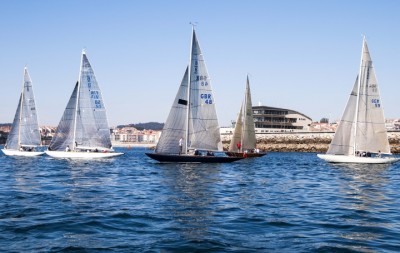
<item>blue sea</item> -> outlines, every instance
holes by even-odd
[[[160,164],[145,156],[146,149],[137,148],[131,149],[119,148],[125,155],[117,158],[102,160],[58,160],[45,156],[33,158],[14,158],[0,154],[0,252],[281,252],[400,252],[400,164],[390,165],[332,165],[318,159],[315,153],[270,153],[262,158],[248,159],[229,164]]]

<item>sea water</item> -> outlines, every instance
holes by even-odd
[[[31,158],[17,158],[0,155],[0,252],[400,252],[400,165],[331,165],[317,158],[315,153],[271,153],[261,158],[247,159],[229,164],[160,164],[144,155],[151,150],[119,148],[125,155],[117,158],[100,160],[74,160],[54,159],[47,156]]]

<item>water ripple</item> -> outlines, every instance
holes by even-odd
[[[143,149],[123,149],[126,155],[114,159],[86,161],[57,160],[45,156],[29,159],[0,156],[2,167],[0,171],[0,249],[4,252],[400,252],[400,165],[332,165],[319,160],[315,154],[293,153],[271,153],[261,158],[244,160],[230,164],[159,164],[146,157]]]

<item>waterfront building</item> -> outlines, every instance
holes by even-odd
[[[111,133],[111,137],[112,141],[126,143],[151,143],[156,144],[161,134],[161,131],[149,130],[139,130],[133,127],[125,127],[121,128],[117,128],[112,130]]]
[[[256,133],[281,132],[288,132],[309,131],[309,128],[312,122],[312,119],[304,114],[290,109],[279,108],[266,106],[253,106],[253,116],[255,124],[256,129]]]

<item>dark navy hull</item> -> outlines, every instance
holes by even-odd
[[[166,154],[146,153],[146,155],[153,159],[158,161],[161,162],[184,163],[228,163],[236,161],[245,158],[243,157],[237,157],[215,156],[206,156],[184,155]]]
[[[261,157],[267,154],[268,153],[251,153],[235,152],[226,152],[224,153],[230,157],[239,157],[246,158]]]

